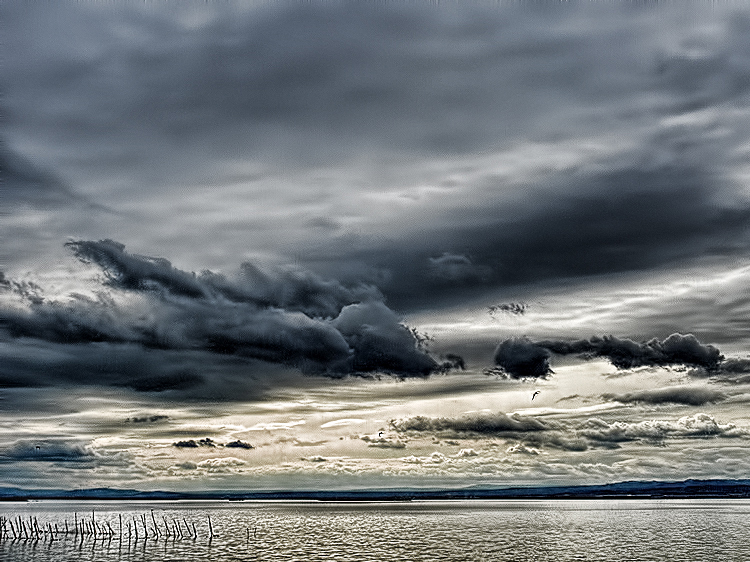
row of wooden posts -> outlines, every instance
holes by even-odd
[[[168,538],[175,540],[187,538],[193,540],[198,538],[198,531],[194,522],[190,525],[185,518],[168,520],[164,515],[161,516],[162,522],[158,523],[153,510],[150,511],[150,522],[146,515],[132,516],[132,520],[123,520],[122,514],[118,514],[119,522],[117,533],[108,521],[98,521],[93,510],[90,517],[79,517],[76,512],[70,526],[67,518],[64,522],[64,529],[57,523],[40,523],[35,515],[27,518],[0,516],[0,541],[9,540],[41,540],[46,538],[52,541],[61,536],[67,537],[71,536],[83,538],[105,539],[117,537],[121,539],[127,536],[128,540]],[[210,517],[208,515],[208,539],[216,537]]]

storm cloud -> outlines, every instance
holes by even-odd
[[[571,342],[548,340],[533,342],[527,338],[513,338],[501,342],[495,352],[494,360],[496,365],[511,378],[543,378],[552,373],[549,363],[552,354],[565,355],[577,355],[587,358],[602,357],[608,359],[616,368],[625,369],[646,366],[659,366],[682,365],[698,367],[714,372],[725,358],[715,346],[703,344],[692,334],[673,334],[663,340],[653,339],[638,343],[626,338],[618,338],[614,336],[593,337],[587,340],[579,340]]]
[[[249,304],[267,308],[272,307],[294,312],[301,312],[310,317],[328,317],[337,315],[345,305],[364,300],[378,300],[382,298],[375,286],[359,285],[352,288],[345,287],[337,281],[324,279],[312,272],[298,268],[288,267],[266,271],[251,263],[243,263],[236,278],[231,280],[222,275],[205,270],[198,275],[176,269],[167,259],[128,254],[125,250],[125,246],[111,240],[70,242],[65,245],[70,248],[78,259],[86,263],[94,262],[105,274],[107,285],[124,290],[162,290],[173,295],[194,298],[223,298],[233,302]]]
[[[93,295],[71,294],[65,299],[44,298],[35,287],[31,297],[23,284],[2,280],[7,295],[0,313],[0,322],[12,339],[34,339],[60,345],[120,345],[132,349],[193,352],[242,357],[293,366],[305,372],[338,376],[355,373],[385,372],[403,376],[426,376],[439,367],[435,360],[420,348],[416,337],[382,301],[376,289],[362,286],[351,290],[310,273],[286,270],[273,277],[246,263],[234,280],[207,271],[197,275],[174,268],[167,260],[129,254],[122,245],[107,239],[99,242],[75,241],[67,244],[81,261],[100,267],[104,273],[103,286]],[[175,369],[171,372],[146,373],[131,379],[113,378],[109,384],[122,384],[144,391],[187,388],[203,381],[201,373]],[[83,367],[86,354],[70,361]],[[55,373],[54,362],[47,372]]]
[[[511,378],[515,379],[524,378],[545,378],[552,373],[549,363],[551,353],[543,346],[536,344],[525,338],[511,338],[500,343],[495,351],[494,360],[496,365]]]

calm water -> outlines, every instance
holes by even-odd
[[[112,528],[116,535],[111,538],[57,534],[51,541],[48,533],[38,540],[5,538],[0,542],[0,561],[195,561],[267,560],[272,561],[474,561],[555,562],[579,560],[617,561],[695,561],[699,560],[750,561],[750,500],[634,500],[536,501],[532,500],[383,503],[247,502],[84,502],[50,501],[27,503],[0,503],[0,515],[10,518],[37,518],[40,525],[71,529],[74,512],[90,521],[93,509],[96,522]],[[164,537],[164,519],[174,532],[174,524],[180,521],[183,537]],[[162,534],[154,538],[151,509]],[[144,540],[141,515],[147,515],[148,538]],[[194,523],[198,538],[188,538],[185,523],[191,530]],[[133,532],[133,517],[137,518],[140,532],[137,541]],[[208,538],[208,516],[218,537]],[[120,516],[124,530],[119,538]]]

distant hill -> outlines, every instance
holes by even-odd
[[[496,488],[473,487],[447,490],[399,489],[304,491],[281,490],[244,492],[230,491],[182,492],[128,490],[105,488],[75,490],[49,489],[28,490],[19,488],[0,488],[0,501],[15,501],[49,499],[84,500],[175,500],[184,499],[207,500],[307,500],[330,501],[388,501],[498,499],[601,499],[648,498],[750,498],[750,480],[687,480],[680,482],[651,482],[634,481],[597,485],[575,486],[551,486]]]

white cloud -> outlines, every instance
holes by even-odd
[[[366,420],[358,418],[344,418],[346,419],[333,420],[325,423],[320,426],[322,428],[342,427],[347,426],[360,424],[366,422]]]
[[[306,424],[306,420],[294,420],[287,422],[272,422],[258,423],[249,428],[248,427],[248,431],[274,431],[279,430],[290,429],[293,427]]]

